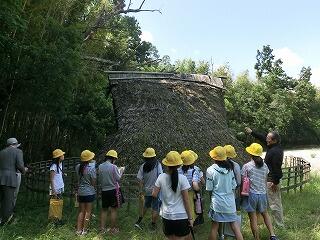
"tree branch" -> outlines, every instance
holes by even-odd
[[[97,57],[89,56],[83,56],[80,58],[87,60],[93,61],[105,64],[112,65],[112,66],[119,65],[119,62],[116,62],[109,60]]]
[[[135,9],[131,9],[130,7],[132,4],[132,0],[129,0],[129,4],[127,9],[121,8],[123,9],[115,9],[111,12],[107,12],[105,8],[102,9],[94,24],[85,31],[84,38],[84,42],[91,38],[94,33],[100,28],[103,28],[110,18],[120,14],[134,13],[141,12],[158,12],[161,14],[163,13],[158,9],[142,9],[143,5],[145,4],[146,0],[142,0],[141,4],[140,4],[139,8]]]
[[[139,8],[140,9],[141,9],[145,2],[145,0],[143,0]]]
[[[132,1],[130,0],[128,6],[127,10],[129,10],[131,5],[132,5]]]
[[[129,9],[125,10],[120,10],[119,13],[123,13],[125,14],[129,13],[144,12],[160,12],[158,13],[162,14],[161,10],[157,9]]]

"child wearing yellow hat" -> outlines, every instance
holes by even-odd
[[[162,162],[167,168],[166,173],[160,174],[155,184],[152,194],[153,197],[157,197],[160,191],[162,195],[162,204],[160,210],[160,215],[162,216],[163,224],[163,231],[165,235],[168,239],[190,239],[190,226],[193,226],[193,222],[192,215],[189,203],[188,194],[188,190],[190,187],[188,180],[184,175],[178,173],[178,169],[183,163],[181,157],[179,153],[175,151],[170,151],[163,160]]]
[[[63,167],[62,162],[64,160],[64,156],[65,152],[64,152],[60,149],[55,149],[52,153],[52,161],[49,168],[50,174],[50,196],[53,198],[61,198],[64,191],[63,171]]]
[[[247,212],[250,220],[250,225],[253,235],[255,239],[260,239],[259,235],[259,231],[257,217],[257,212],[262,215],[266,226],[269,232],[270,236],[270,240],[276,240],[278,239],[275,235],[270,217],[267,211],[267,188],[266,184],[267,180],[267,176],[269,172],[268,166],[264,162],[261,156],[263,152],[263,149],[261,145],[257,143],[253,143],[248,147],[246,147],[246,151],[250,157],[250,162],[243,165],[242,172],[242,176],[246,176],[250,179],[249,196],[244,198],[242,204],[243,209]]]
[[[78,183],[78,188],[77,193],[79,205],[79,212],[77,220],[77,235],[84,235],[87,233],[87,229],[91,216],[92,208],[92,204],[95,199],[96,193],[96,177],[97,179],[95,165],[89,164],[92,162],[95,155],[94,153],[88,150],[83,150],[80,156],[81,163],[76,166],[75,169],[77,175]]]
[[[145,161],[140,167],[137,176],[138,181],[139,179],[140,193],[140,198],[144,200],[144,205],[142,211],[141,210],[139,218],[135,224],[135,227],[142,229],[140,225],[143,218],[146,213],[147,209],[152,208],[151,229],[154,230],[156,229],[156,223],[160,208],[160,202],[159,195],[156,199],[152,197],[152,191],[154,187],[156,181],[158,177],[163,171],[161,165],[156,158],[156,153],[153,148],[149,147],[144,152],[142,155]]]
[[[212,224],[209,239],[216,239],[219,226],[220,223],[229,223],[234,233],[237,240],[243,240],[243,237],[241,233],[240,228],[237,224],[238,217],[236,213],[236,206],[235,201],[234,190],[237,186],[235,178],[230,163],[226,161],[227,157],[225,148],[218,146],[213,149],[209,152],[210,157],[214,160],[214,164],[207,169],[206,174],[206,190],[210,192],[211,198],[211,204],[210,208],[209,215],[212,221]]]
[[[115,234],[119,232],[119,228],[117,226],[117,211],[121,206],[124,202],[124,198],[119,183],[125,169],[124,167],[119,168],[115,164],[118,158],[118,153],[114,150],[109,150],[105,156],[105,161],[101,164],[100,164],[98,169],[99,181],[102,190],[101,195],[102,208],[100,216],[100,229],[101,233],[109,232]],[[110,221],[111,223],[110,228],[106,229],[107,211],[110,208]]]
[[[195,163],[198,158],[198,156],[194,151],[190,150],[186,150],[181,153],[181,157],[183,161],[183,163],[182,167],[178,169],[178,173],[183,175],[187,177],[188,180],[191,187],[190,187],[188,192],[189,198],[189,202],[191,209],[194,221],[194,226],[198,225],[203,223],[202,205],[201,203],[200,188],[201,180],[199,168],[195,168]],[[196,210],[195,201],[199,198],[198,208]]]
[[[237,156],[237,154],[234,147],[231,145],[225,145],[224,147],[226,151],[227,160],[225,161],[229,162],[234,173],[236,182],[237,184],[235,195],[236,195],[236,204],[237,210],[240,210],[240,190],[241,180],[241,168],[239,164],[234,160]]]

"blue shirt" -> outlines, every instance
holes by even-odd
[[[220,168],[217,164],[214,164],[208,168],[206,174],[206,190],[212,192],[211,201],[211,207],[215,212],[222,213],[235,213],[236,211],[235,199],[234,190],[237,185],[234,174],[232,170],[228,170],[224,168]]]

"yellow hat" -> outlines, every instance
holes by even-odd
[[[256,143],[252,143],[249,147],[246,147],[246,151],[250,154],[254,156],[261,156],[263,152],[263,148],[260,144]]]
[[[178,166],[183,164],[183,162],[180,155],[177,151],[170,151],[162,161],[162,163],[166,166]]]
[[[80,158],[83,162],[92,160],[94,158],[95,154],[89,150],[86,150],[82,151]]]
[[[143,157],[147,158],[151,158],[156,156],[155,150],[154,149],[149,147],[149,148],[146,149],[143,154]]]
[[[66,153],[64,152],[60,149],[55,149],[52,153],[53,158],[57,158],[62,156]]]
[[[235,158],[237,155],[237,154],[234,147],[231,145],[225,145],[224,148],[225,148],[227,157],[231,158]]]
[[[183,165],[190,165],[194,163],[196,159],[196,157],[190,150],[186,150],[187,151],[183,151],[181,154],[181,158],[183,162]]]
[[[226,150],[222,146],[218,146],[216,147],[209,152],[210,157],[215,160],[220,161],[225,161],[227,157],[226,154]]]
[[[198,154],[191,150],[189,150],[194,156],[196,161],[198,158]]]
[[[114,150],[109,150],[106,154],[106,156],[108,156],[118,159],[118,155],[116,151]]]

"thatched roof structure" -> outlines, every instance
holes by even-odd
[[[118,130],[114,135],[108,137],[104,150],[117,149],[122,160],[120,164],[129,166],[132,172],[136,171],[139,163],[143,162],[142,154],[146,147],[154,147],[160,160],[171,150],[176,150],[180,152],[187,149],[191,149],[198,153],[199,159],[197,164],[207,168],[211,163],[208,153],[215,145],[233,144],[236,148],[242,162],[243,156],[241,143],[231,134],[227,126],[223,94],[223,84],[220,78],[213,78],[203,75],[191,75],[164,73],[118,72],[108,72],[109,79],[117,122]]]

